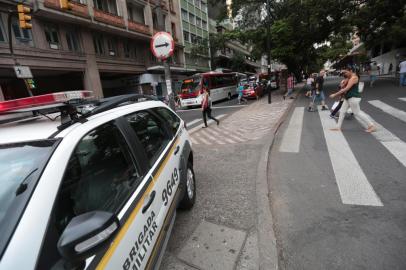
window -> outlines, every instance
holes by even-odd
[[[65,228],[73,217],[92,211],[98,210],[118,214],[118,213],[138,186],[141,180],[139,172],[135,164],[128,146],[118,128],[113,123],[107,123],[90,132],[82,138],[76,147],[71,156],[65,172],[55,204],[50,223],[37,269],[59,269],[59,267],[53,267],[60,259],[57,249],[57,241]]]
[[[205,31],[207,28],[207,22],[204,20],[202,20],[202,27]]]
[[[157,15],[154,11],[152,14],[153,29],[157,29],[159,28]]]
[[[175,23],[171,23],[171,29],[172,35],[175,40],[177,39],[176,36],[176,27]]]
[[[136,48],[135,44],[134,44],[129,40],[128,40],[124,42],[124,56],[127,58],[136,58]]]
[[[21,29],[19,26],[18,20],[16,19],[14,19],[12,23],[13,32],[16,39],[18,43],[23,43],[28,44],[26,43],[32,44],[32,33],[30,29]]]
[[[138,138],[143,146],[151,166],[153,165],[166,146],[169,142],[169,138],[167,133],[165,131],[163,123],[157,118],[149,112],[145,111],[141,111],[127,116],[126,118]]]
[[[196,24],[195,17],[193,14],[189,13],[189,23],[194,24]]]
[[[192,34],[191,35],[191,43],[195,44],[196,42],[197,44],[197,40],[196,35]]]
[[[44,29],[47,42],[48,42],[51,49],[59,49],[59,40],[58,31],[56,27],[55,26],[47,25],[46,25]]]
[[[3,23],[1,16],[0,17],[0,42],[5,42],[6,40],[6,36]]]
[[[94,45],[95,51],[96,54],[100,55],[104,55],[105,52],[104,43],[103,37],[100,35],[94,35],[93,38]]]
[[[205,2],[201,2],[201,7],[202,11],[207,12],[207,4]]]
[[[183,20],[188,21],[188,12],[186,10],[182,9],[181,10],[182,18]]]
[[[116,40],[113,38],[109,38],[107,43],[108,45],[108,52],[110,56],[116,56],[117,54],[117,49]]]
[[[117,4],[115,0],[94,0],[94,5],[96,8],[105,12],[108,13],[115,15],[119,15],[118,12],[117,8]]]
[[[196,25],[200,27],[202,27],[202,22],[201,18],[197,17],[196,18]]]
[[[186,42],[190,42],[190,36],[189,32],[185,31],[183,31],[183,35],[185,43]]]
[[[76,32],[72,31],[67,31],[66,33],[66,37],[68,48],[71,51],[75,52],[79,52],[80,50],[80,46],[79,39]]]
[[[174,12],[175,11],[174,7],[173,0],[169,0],[169,5],[170,11]]]
[[[175,135],[176,135],[180,125],[180,121],[179,117],[174,114],[174,113],[167,109],[162,107],[160,107],[152,109],[161,116],[169,126],[174,136]]]
[[[201,7],[201,1],[199,0],[195,0],[195,6],[200,9]]]
[[[131,3],[127,3],[128,11],[128,16],[129,20],[143,24],[145,24],[144,10],[144,6],[136,4]]]

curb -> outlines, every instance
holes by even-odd
[[[271,150],[274,142],[275,136],[282,124],[286,119],[296,102],[293,101],[281,117],[272,130],[269,138],[262,139],[264,147],[261,153],[261,157],[257,169],[256,187],[257,209],[257,219],[259,263],[259,270],[275,270],[279,269],[278,258],[277,241],[275,235],[273,219],[270,203],[270,193],[268,183],[268,164]],[[296,99],[300,94],[300,88],[299,92],[296,96]]]

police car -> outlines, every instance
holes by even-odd
[[[178,207],[189,209],[194,205],[196,193],[191,143],[183,121],[163,103],[152,98],[140,95],[126,95],[98,101],[92,100],[90,91],[71,91],[0,102],[0,269],[114,269],[133,270],[158,268],[170,234]]]

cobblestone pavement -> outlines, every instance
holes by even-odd
[[[289,99],[283,100],[280,93],[273,94],[272,103],[268,105],[267,97],[262,98],[253,104],[245,108],[238,111],[222,121],[218,127],[214,124],[209,126],[209,128],[199,130],[193,133],[191,137],[194,144],[212,145],[217,144],[232,144],[258,140],[268,133],[269,133],[273,126],[283,114],[293,100]]]

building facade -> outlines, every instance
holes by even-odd
[[[11,25],[11,36],[8,35],[8,10],[17,10],[17,2],[6,0],[0,0],[0,96],[7,100],[27,96],[26,86],[23,80],[17,79],[12,66],[18,65],[29,66],[34,77],[36,87],[33,91],[34,95],[78,89],[92,90],[96,97],[110,96],[128,93],[164,94],[165,88],[162,70],[151,68],[161,65],[153,56],[149,46],[152,35],[158,31],[156,8],[159,0],[78,0],[72,1],[72,10],[62,10],[59,5],[59,0],[29,0],[24,3],[32,8],[32,29],[28,30],[21,29],[18,24],[18,17],[13,18]],[[172,33],[175,40],[175,55],[170,59],[172,68],[183,68],[184,62],[181,25],[180,20],[180,4],[178,0],[161,0],[164,17],[166,31]],[[8,43],[11,37],[14,50],[14,58],[11,54]]]
[[[185,60],[185,69],[191,72],[202,72],[211,70],[210,59],[210,51],[208,48],[209,33],[208,16],[207,0],[180,0],[181,24],[182,28]]]
[[[251,73],[260,73],[267,68],[263,66],[262,59],[254,59],[251,55],[251,51],[249,47],[235,40],[225,41],[224,47],[211,52],[212,67],[219,69],[227,69],[235,71]],[[215,19],[209,18],[210,26],[210,34],[220,34],[229,31],[233,30],[233,25],[229,20],[225,20],[219,24]],[[236,69],[234,61],[235,58],[239,58],[243,61],[244,65],[239,65],[237,71]]]

